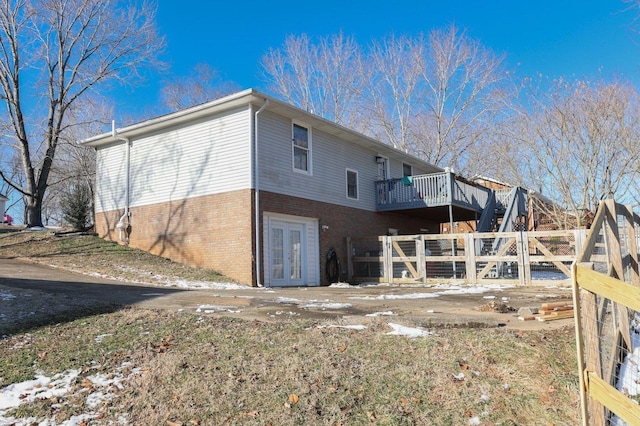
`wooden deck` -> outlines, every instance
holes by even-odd
[[[487,202],[491,190],[478,185],[472,184],[457,178],[451,171],[433,174],[412,176],[396,179],[385,180],[376,182],[376,198],[378,211],[397,211],[415,209],[443,207],[451,206],[467,210],[476,213],[481,213]]]

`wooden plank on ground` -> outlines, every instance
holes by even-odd
[[[555,312],[545,315],[537,315],[536,318],[539,321],[545,322],[546,321],[551,321],[563,319],[572,318],[574,317],[574,312],[575,311],[571,310],[569,311],[565,311]]]
[[[568,306],[573,306],[573,301],[566,301],[562,302],[555,302],[545,303],[541,304],[541,309],[546,310],[548,310],[556,308],[560,308]]]

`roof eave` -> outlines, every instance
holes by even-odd
[[[141,135],[210,115],[218,111],[252,103],[260,98],[255,90],[248,89],[222,98],[185,109],[157,117],[127,126],[116,130],[116,134],[121,138],[134,138]],[[96,148],[119,141],[111,132],[107,132],[80,141],[77,143],[90,147]]]
[[[243,91],[209,102],[135,124],[116,130],[117,135],[121,138],[133,138],[151,132],[213,114],[217,112],[243,105],[255,104],[261,106],[267,99],[269,103],[268,110],[273,110],[291,118],[305,122],[317,129],[335,135],[346,141],[364,146],[377,151],[383,155],[391,155],[432,168],[435,172],[444,170],[411,154],[402,151],[377,140],[294,106],[253,89],[248,89]],[[79,141],[79,143],[89,147],[96,148],[121,141],[109,132]]]

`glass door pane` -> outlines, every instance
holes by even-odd
[[[284,279],[284,228],[274,227],[271,230],[271,268],[272,272],[271,277],[275,280],[280,280]]]
[[[290,278],[295,280],[302,279],[302,249],[301,245],[302,241],[302,233],[300,229],[295,229],[297,226],[289,226],[294,229],[289,230],[289,249],[290,271]]]

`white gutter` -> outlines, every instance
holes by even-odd
[[[118,136],[115,127],[115,120],[112,120],[112,137],[117,140],[124,141],[126,144],[126,149],[125,194],[125,212],[120,218],[116,226],[119,231],[119,239],[128,245],[130,241],[128,234],[124,238],[124,233],[130,226],[130,217],[131,215],[129,210],[130,204],[130,158],[131,144],[128,138]]]
[[[254,123],[254,189],[255,219],[254,217],[255,225],[255,262],[256,284],[259,287],[263,287],[260,277],[261,273],[260,239],[260,226],[259,219],[260,221],[259,186],[259,173],[258,140],[258,115],[269,105],[269,99],[266,98],[264,103],[255,114]]]

